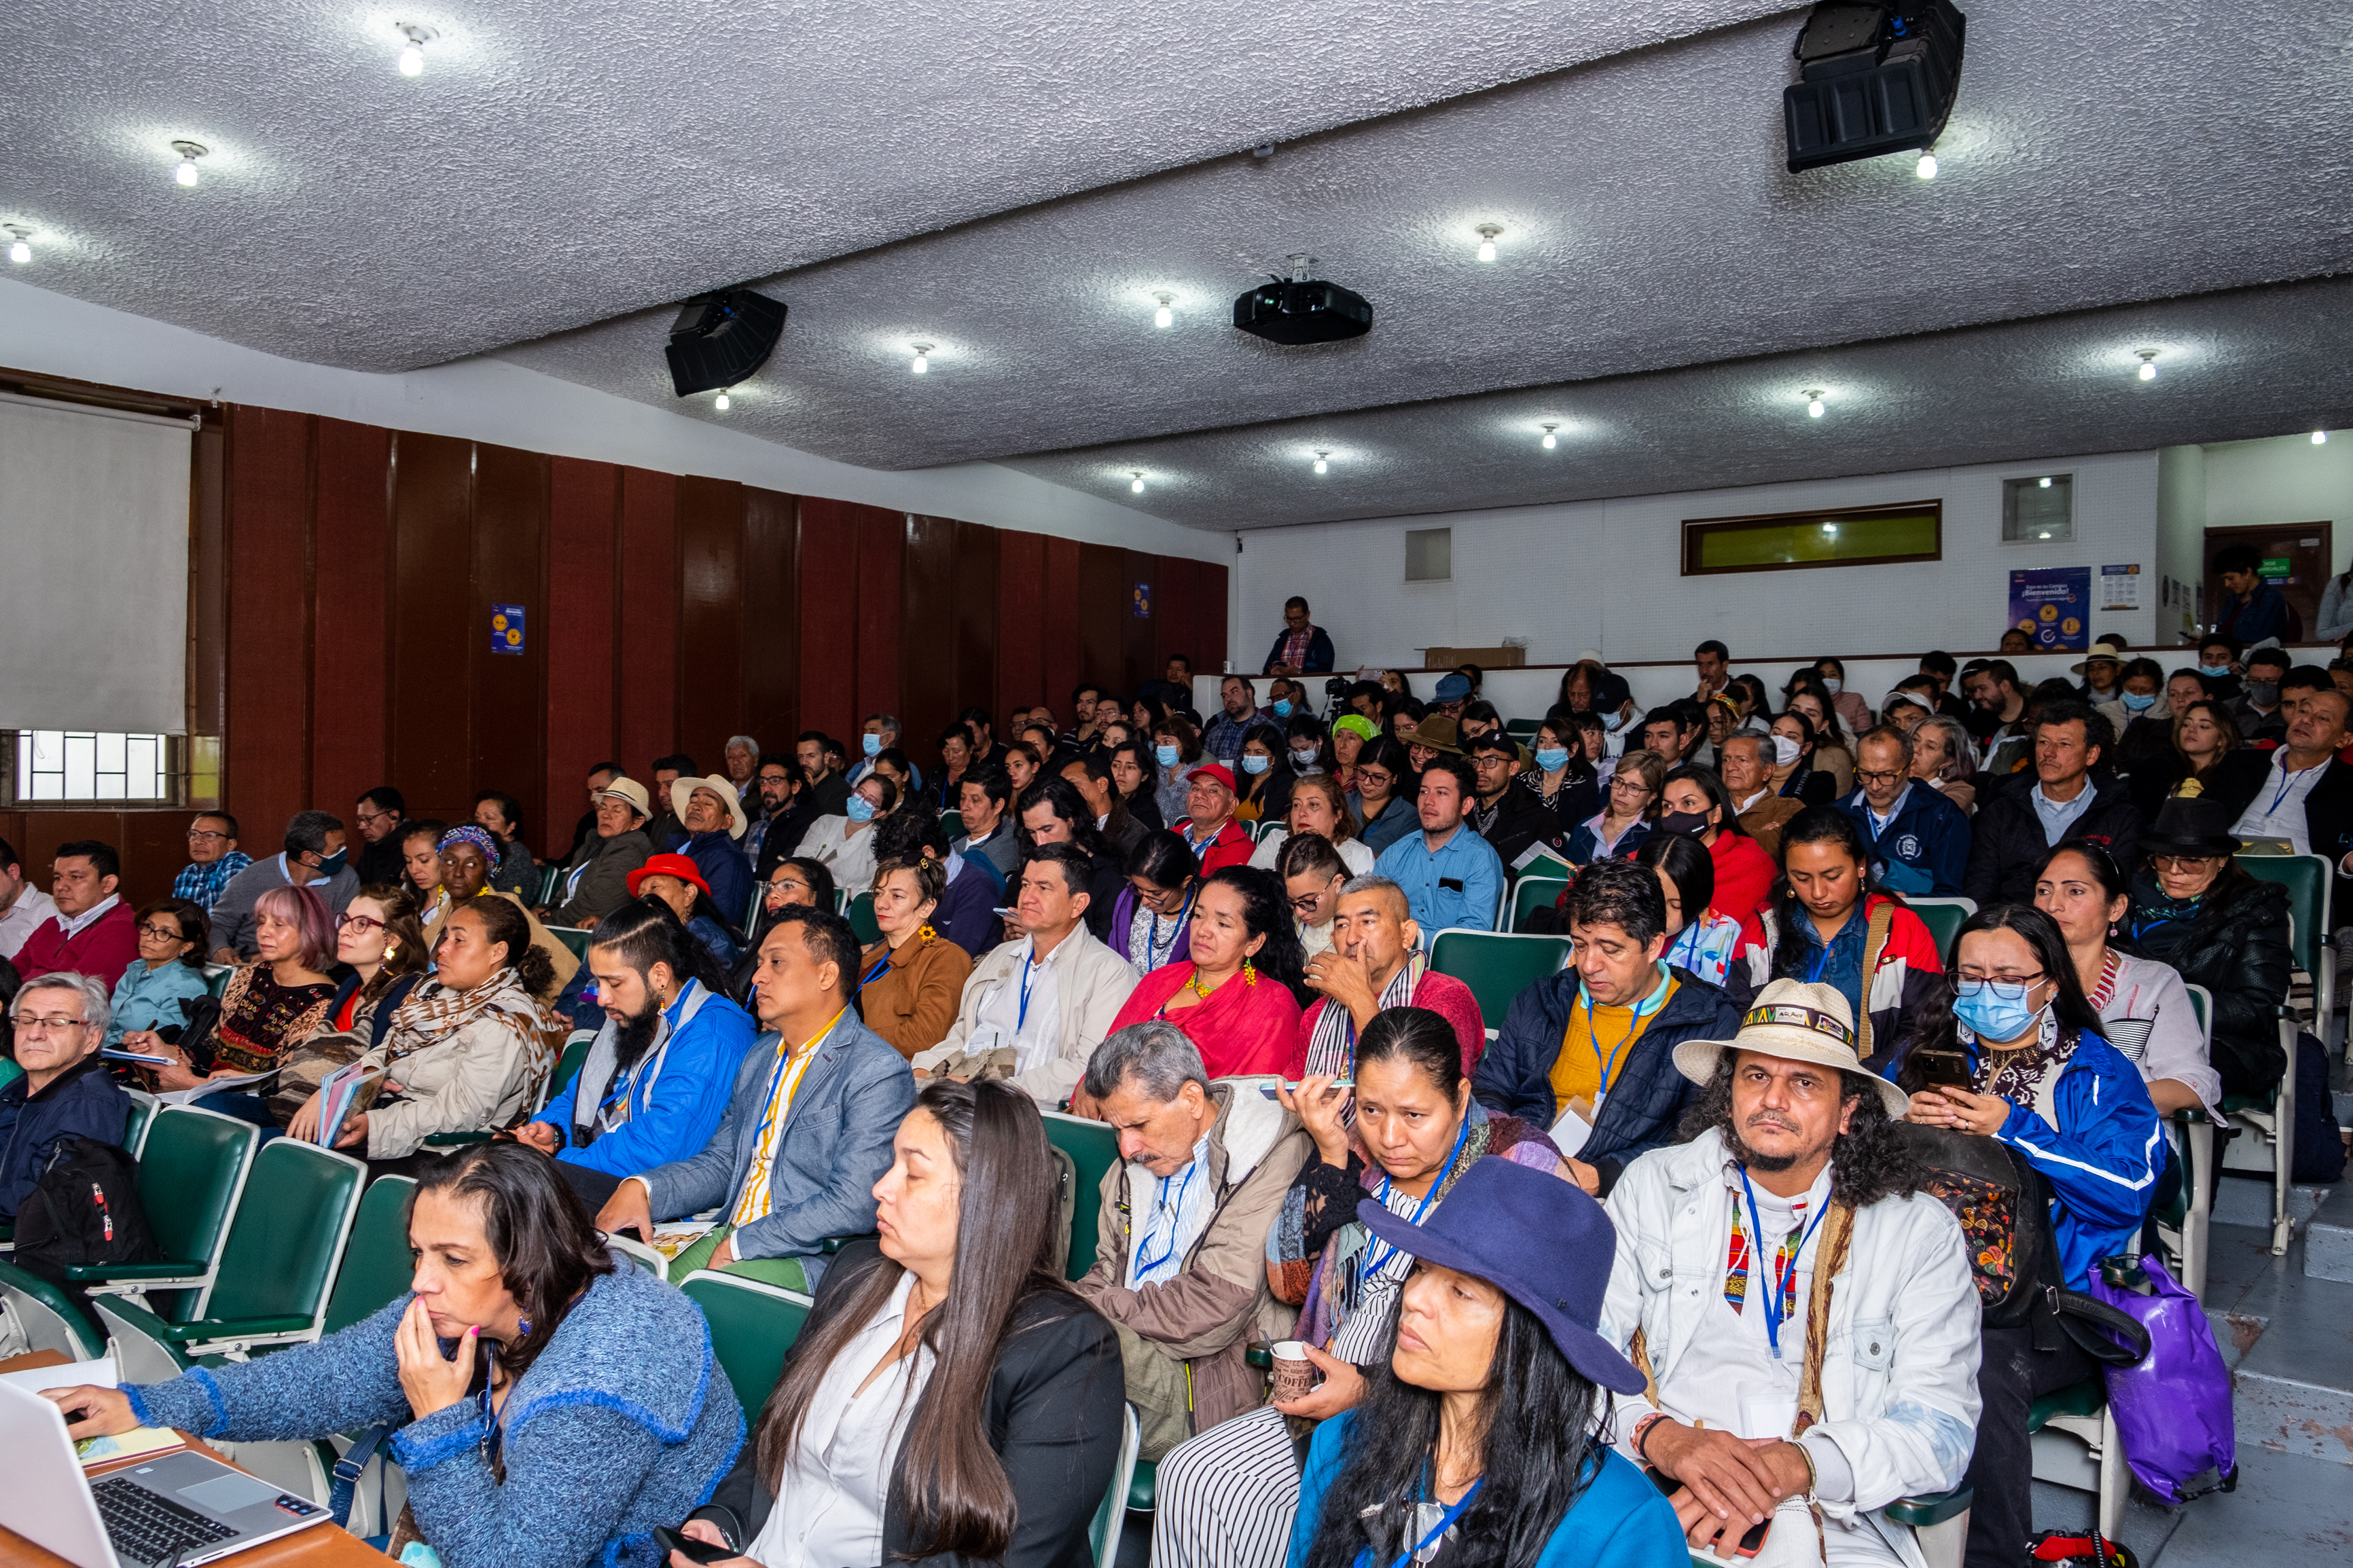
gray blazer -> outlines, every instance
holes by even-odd
[[[587,867],[570,898],[561,898],[564,882],[558,882],[559,902],[548,912],[547,924],[575,929],[582,919],[602,920],[628,900],[627,875],[641,867],[654,850],[643,829],[628,829],[607,839],[592,835],[582,846],[573,864]]]
[[[826,1237],[871,1233],[877,1210],[871,1190],[892,1163],[892,1140],[898,1125],[915,1101],[916,1087],[907,1060],[852,1013],[847,1013],[821,1042],[797,1090],[777,1142],[770,1176],[772,1205],[768,1215],[738,1229],[731,1245],[740,1258],[800,1257],[813,1289],[828,1261],[818,1249]],[[744,1185],[765,1109],[780,1037],[770,1030],[744,1055],[722,1124],[700,1153],[640,1173],[656,1220],[675,1218],[723,1205],[732,1209]]]

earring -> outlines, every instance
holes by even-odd
[[[1241,973],[1245,984],[1255,984],[1256,973],[1250,961],[1247,957],[1242,966]]]
[[[399,946],[397,941],[386,942],[384,957],[388,960],[396,955]]]

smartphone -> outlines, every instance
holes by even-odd
[[[1769,1514],[1765,1521],[1750,1528],[1744,1535],[1735,1548],[1735,1557],[1753,1558],[1758,1554],[1769,1532],[1773,1521]],[[1667,1476],[1656,1467],[1645,1464],[1641,1468],[1661,1494],[1671,1497],[1681,1489],[1682,1483]],[[1714,1557],[1713,1552],[1704,1552],[1695,1547],[1691,1553],[1695,1563],[1704,1555]]]
[[[1352,1091],[1354,1085],[1352,1076],[1336,1079],[1330,1088]],[[1276,1086],[1271,1084],[1261,1085],[1261,1092],[1266,1099],[1274,1100],[1278,1098]],[[1303,1086],[1301,1082],[1285,1081],[1281,1086],[1282,1089],[1295,1095],[1300,1091]]]
[[[652,1532],[663,1552],[665,1564],[671,1551],[684,1553],[691,1562],[713,1564],[743,1554],[729,1547],[715,1545],[687,1536],[669,1527],[656,1526]]]
[[[1919,1066],[1921,1079],[1927,1087],[1948,1087],[1968,1089],[1973,1088],[1973,1075],[1968,1055],[1958,1051],[1922,1050],[1914,1057]]]

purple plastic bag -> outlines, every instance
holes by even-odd
[[[2088,1293],[2136,1319],[2150,1335],[2151,1352],[2136,1366],[2105,1366],[2105,1385],[2126,1458],[2133,1474],[2149,1491],[2170,1506],[2233,1483],[2235,1466],[2235,1437],[2231,1381],[2211,1327],[2196,1299],[2175,1280],[2153,1255],[2139,1264],[2156,1293],[2147,1296],[2111,1286],[2097,1269],[2088,1283]]]

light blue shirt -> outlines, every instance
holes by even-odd
[[[1444,929],[1492,930],[1503,881],[1502,862],[1488,842],[1463,824],[1436,851],[1430,850],[1425,832],[1409,831],[1382,850],[1376,861],[1376,874],[1396,881],[1406,892],[1412,918],[1419,924],[1426,942]]]
[[[143,960],[134,958],[116,984],[111,994],[111,1018],[102,1044],[108,1048],[118,1047],[125,1030],[149,1030],[186,1023],[183,1004],[208,994],[207,980],[203,971],[175,961],[152,971]]]
[[[2050,801],[2039,782],[2030,791],[2031,803],[2046,835],[2046,845],[2054,847],[2060,843],[2073,824],[2090,809],[2095,795],[2091,780],[2087,776],[2073,799],[2063,803]]]

